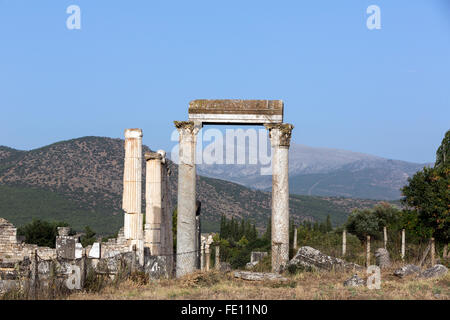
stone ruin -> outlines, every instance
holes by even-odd
[[[54,249],[24,243],[17,240],[17,229],[5,219],[0,218],[0,292],[24,285],[22,278],[27,280],[25,285],[33,288],[37,286],[41,287],[56,279],[68,289],[82,289],[87,275],[92,272],[98,275],[105,275],[113,278],[123,270],[144,272],[152,278],[172,277],[174,266],[172,223],[168,189],[168,178],[169,172],[164,151],[145,154],[146,168],[146,185],[145,196],[146,200],[145,225],[141,210],[142,202],[142,129],[127,129],[125,133],[125,152],[123,194],[124,227],[120,229],[117,238],[83,248],[78,237],[69,235],[70,228],[59,227]]]
[[[288,227],[289,217],[288,158],[292,125],[283,123],[283,102],[278,100],[195,100],[190,103],[189,112],[189,121],[174,121],[179,133],[178,203],[177,236],[177,255],[173,251],[172,214],[168,186],[168,181],[170,172],[164,151],[142,154],[142,129],[125,129],[125,149],[122,208],[124,212],[124,227],[120,230],[117,238],[83,248],[78,238],[70,235],[68,228],[59,228],[55,249],[26,244],[17,240],[17,229],[6,220],[0,218],[0,291],[16,286],[21,283],[21,279],[28,279],[30,286],[47,285],[51,277],[58,278],[69,289],[82,289],[88,273],[92,273],[114,277],[125,267],[132,271],[143,271],[152,278],[172,277],[176,271],[176,276],[180,277],[193,272],[197,269],[209,270],[212,235],[202,237],[200,233],[200,212],[201,204],[196,198],[196,173],[195,162],[196,136],[203,124],[226,124],[263,125],[268,129],[272,148],[273,187],[272,192],[272,270],[277,273],[288,263],[289,243]],[[146,166],[145,187],[145,225],[142,209],[142,165],[145,159]],[[220,263],[217,247],[216,252],[216,268],[221,270],[230,268],[226,263]]]
[[[183,263],[176,263],[176,276],[179,277],[194,272],[198,265],[198,257],[196,224],[196,164],[195,160],[196,150],[197,134],[204,125],[263,125],[268,129],[272,150],[272,222],[272,272],[279,272],[289,260],[289,195],[288,172],[288,156],[293,125],[283,122],[284,103],[280,100],[195,100],[190,102],[188,113],[189,121],[175,121],[174,123],[179,133],[178,199],[177,252],[178,257],[183,254]]]

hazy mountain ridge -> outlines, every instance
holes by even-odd
[[[0,215],[16,223],[22,224],[34,218],[66,220],[79,229],[88,224],[103,233],[114,233],[124,222],[121,208],[124,152],[124,140],[99,137],[85,137],[56,143],[29,151],[21,151],[2,147],[0,162]],[[271,196],[269,192],[254,190],[228,181],[198,176],[197,181],[197,195],[202,204],[202,223],[205,230],[217,230],[221,215],[250,218],[261,228],[267,223],[271,212]],[[296,221],[307,219],[323,219],[330,213],[335,223],[342,223],[353,208],[371,207],[378,202],[371,200],[345,199],[291,196],[290,205],[291,217]],[[173,205],[176,205],[177,193],[177,167],[173,162],[169,161],[171,171],[169,188]],[[151,150],[144,145],[144,152]]]
[[[290,192],[295,194],[363,198],[389,200],[395,200],[401,197],[400,188],[406,184],[408,178],[428,164],[420,164],[397,160],[393,160],[371,155],[344,150],[321,148],[317,148],[291,143],[289,158]],[[211,165],[199,164],[199,173],[206,176],[229,180],[252,188],[270,191],[272,182],[270,175],[261,175],[261,165]]]

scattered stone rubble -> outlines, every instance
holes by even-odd
[[[440,264],[437,264],[432,267],[422,272],[419,276],[419,278],[424,278],[428,279],[433,278],[438,278],[443,276],[447,274],[448,270],[445,266]]]
[[[344,281],[343,285],[346,286],[353,287],[364,286],[366,282],[364,279],[358,278],[360,277],[356,274],[353,275],[353,276],[345,281]]]
[[[403,278],[410,275],[418,275],[421,271],[420,267],[417,266],[412,264],[408,264],[394,271],[394,275],[398,277]]]

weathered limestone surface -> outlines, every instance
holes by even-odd
[[[172,223],[172,215],[170,202],[168,182],[169,170],[165,156],[166,152],[159,149],[157,153],[145,153],[146,165],[146,222],[144,229],[145,247],[149,249],[149,255],[154,256],[165,255],[165,264],[168,270],[172,270],[173,266],[173,246]]]
[[[141,212],[142,194],[142,138],[143,134],[141,129],[127,129],[125,132],[125,154],[124,169],[123,192],[123,200],[122,207],[125,212],[124,223],[124,231],[126,239],[135,240],[143,239],[143,233],[142,229],[143,223],[143,217]]]
[[[293,265],[297,267],[309,268],[317,270],[327,270],[329,271],[334,270],[338,271],[355,270],[362,270],[362,267],[356,264],[347,262],[341,259],[329,256],[322,253],[318,250],[308,246],[304,246],[299,249],[297,253],[289,262],[284,269],[285,271],[289,266]]]
[[[239,278],[244,280],[255,281],[261,281],[265,280],[278,281],[287,281],[288,279],[284,277],[277,273],[267,273],[259,272],[241,271],[237,271],[233,273],[235,278]]]
[[[210,267],[210,263],[211,255],[210,257],[211,252],[210,248],[214,241],[213,240],[213,235],[211,234],[204,234],[206,235],[201,235],[201,254],[202,252],[201,259],[201,270],[209,271]]]
[[[195,271],[196,267],[196,249],[195,245],[196,241],[196,177],[195,154],[197,134],[200,128],[191,121],[176,121],[175,125],[179,133],[179,156],[178,179],[178,205],[177,228],[177,255],[176,276],[180,277]]]
[[[258,252],[254,251],[256,252],[251,252],[251,258],[250,262],[246,264],[246,268],[249,269],[251,269],[257,265],[264,257],[268,256],[268,253],[266,252]]]
[[[417,266],[412,264],[408,264],[394,271],[394,275],[399,277],[402,278],[409,275],[418,274],[416,275],[420,274],[421,270],[420,267]]]
[[[289,203],[288,158],[291,134],[293,126],[289,124],[271,124],[265,126],[269,131],[269,136],[271,141],[272,151],[272,242],[272,272],[279,272],[283,266],[288,262],[289,258]]]
[[[283,119],[283,102],[280,100],[195,100],[190,102],[189,111],[189,120],[204,123],[251,124],[259,125],[270,123],[282,123]]]
[[[344,281],[343,285],[345,286],[356,287],[360,286],[364,286],[366,282],[364,279],[358,278],[360,277],[356,274],[353,275],[353,276],[345,281]]]
[[[99,259],[101,256],[101,243],[97,242],[95,242],[92,246],[90,250],[89,249],[88,257],[90,258],[94,258]]]
[[[440,264],[437,264],[432,267],[422,272],[419,276],[421,278],[436,278],[444,276],[446,273],[447,275],[448,270],[445,266]]]
[[[22,243],[17,240],[17,230],[14,225],[7,221],[6,219],[0,218],[0,262],[7,263],[11,262],[13,263],[21,261],[26,258],[29,258],[36,250],[39,256],[44,259],[52,259],[56,258],[56,250],[51,248],[45,247],[38,247],[37,245],[29,244]]]
[[[75,255],[76,241],[74,237],[68,236],[58,236],[56,239],[56,248],[57,258],[64,259],[75,259]]]
[[[384,248],[379,248],[375,250],[376,265],[383,269],[384,268],[389,268],[391,265],[390,256],[388,251]]]
[[[220,266],[221,262],[220,261],[220,247],[221,246],[217,245],[215,247],[215,268],[216,270],[220,270]]]

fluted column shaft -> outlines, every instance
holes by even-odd
[[[125,155],[124,168],[123,191],[123,196],[122,207],[125,212],[124,221],[124,234],[126,239],[137,240],[142,239],[143,235],[142,229],[143,223],[143,217],[141,212],[142,198],[142,129],[127,129],[125,132]]]

